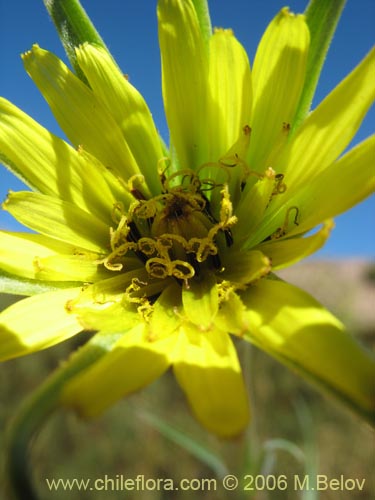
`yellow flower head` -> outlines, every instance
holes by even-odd
[[[168,152],[161,142],[145,100],[122,74],[106,49],[87,43],[76,48],[77,62],[89,85],[74,75],[57,57],[35,45],[23,58],[26,70],[37,85],[73,146],[54,136],[5,99],[0,100],[0,155],[9,168],[31,186],[33,191],[10,193],[3,206],[20,222],[38,234],[0,232],[0,265],[10,281],[16,275],[32,296],[8,308],[0,316],[0,358],[7,359],[49,347],[84,330],[98,331],[89,342],[107,353],[68,382],[60,399],[86,416],[96,415],[121,397],[144,386],[171,367],[200,423],[221,436],[237,435],[246,425],[249,417],[247,394],[231,335],[252,342],[313,381],[336,394],[365,416],[370,416],[374,361],[346,332],[341,323],[306,293],[276,278],[273,272],[313,253],[324,244],[332,227],[331,218],[369,195],[375,186],[370,163],[374,148],[374,136],[338,159],[356,132],[374,98],[375,50],[296,128],[295,118],[305,81],[310,34],[304,17],[283,9],[269,25],[259,45],[251,70],[245,51],[230,30],[216,29],[208,42],[203,38],[193,0],[159,0],[158,13],[164,100],[172,147]]]

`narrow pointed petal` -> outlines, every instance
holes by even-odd
[[[111,334],[114,332],[118,335],[127,331],[140,323],[140,316],[133,304],[124,305],[119,302],[110,303],[98,305],[90,304],[86,307],[75,307],[71,305],[76,301],[70,301],[68,304],[69,311],[77,315],[80,323],[85,330],[94,331]]]
[[[110,304],[115,303],[127,302],[127,297],[123,294],[134,281],[141,281],[146,279],[147,275],[143,267],[122,273],[117,274],[113,277],[105,279],[86,287],[76,298],[67,304],[68,309],[78,315],[80,315],[82,310],[93,310],[98,311],[107,308]]]
[[[207,53],[194,6],[191,0],[186,0],[182,2],[178,0],[158,0],[159,41],[161,51],[163,95],[168,123],[172,142],[175,147],[182,168],[195,168],[207,160],[206,142],[204,138],[207,131],[206,121],[208,65]]]
[[[50,281],[85,282],[83,283],[93,282],[110,277],[112,273],[105,268],[103,264],[97,264],[101,256],[96,253],[79,250],[74,246],[39,234],[19,233],[0,231],[0,268],[10,274],[34,280]],[[133,269],[139,265],[138,259],[127,258],[124,262],[127,269]]]
[[[226,154],[219,159],[220,162],[212,163],[211,170],[216,173],[210,178],[218,185],[225,183],[228,183],[228,187],[231,200],[232,206],[236,208],[241,197],[243,189],[243,184],[246,180],[249,174],[249,170],[245,160],[248,152],[251,138],[251,128],[246,124],[242,129],[239,136],[226,153]],[[212,192],[211,200],[213,204],[221,205],[220,204],[217,193],[215,197],[215,189],[213,194]]]
[[[31,51],[27,52],[23,57],[25,68],[47,101],[58,122],[68,137],[76,147],[80,146],[98,158],[103,164],[119,173],[126,180],[133,175],[138,174],[139,170],[119,127],[114,119],[86,85],[73,74],[62,61],[51,53],[34,45]]]
[[[68,312],[65,306],[67,302],[79,293],[80,288],[77,288],[39,294],[22,300],[9,307],[0,314],[0,360],[5,360],[31,353],[54,345],[80,332],[82,328],[76,317]]]
[[[112,116],[122,131],[124,137],[141,171],[144,175],[151,190],[156,194],[161,188],[158,170],[158,163],[163,156],[160,140],[151,114],[143,97],[126,79],[105,49],[86,44],[76,50],[78,63],[85,74],[95,95],[106,109]]]
[[[144,323],[146,315],[151,312],[151,307],[145,296],[160,295],[164,288],[165,284],[162,280],[157,280],[153,283],[137,288],[136,282],[145,282],[147,274],[142,266],[126,272],[117,274],[113,277],[104,279],[85,287],[77,297],[67,303],[66,308],[78,317],[85,328],[97,330],[102,327],[106,331],[110,324],[113,332],[120,332],[131,327],[135,324]],[[163,332],[158,332],[157,336],[148,330],[147,337],[151,341],[163,337]],[[120,310],[117,305],[121,306]]]
[[[155,303],[153,309],[153,313],[150,319],[149,326],[149,334],[150,339],[159,339],[168,336],[176,330],[180,326],[182,319],[181,287],[176,283],[174,283],[164,289],[162,293]]]
[[[226,295],[225,300],[220,305],[219,311],[214,320],[216,326],[219,330],[228,332],[235,335],[242,337],[246,331],[248,331],[250,326],[246,314],[247,310],[240,298],[234,291],[229,291]]]
[[[320,176],[339,156],[348,145],[357,131],[367,111],[374,101],[375,95],[374,75],[375,71],[375,47],[364,59],[325,99],[307,118],[298,131],[285,155],[280,161],[280,168],[284,172],[287,185],[290,193],[316,177]]]
[[[92,417],[98,415],[121,398],[128,394],[138,390],[147,385],[164,373],[171,364],[167,353],[172,350],[175,340],[171,337],[155,342],[150,342],[147,338],[144,325],[140,324],[129,331],[115,344],[109,353],[81,374],[70,380],[66,385],[62,395],[62,402],[64,406],[74,407],[79,414],[85,417]]]
[[[239,203],[235,210],[235,214],[238,220],[233,229],[233,235],[236,246],[242,246],[245,248],[250,248],[248,241],[255,232],[257,228],[262,222],[264,214],[270,202],[273,193],[275,189],[275,173],[272,168],[268,168],[262,177],[258,179],[255,183],[249,180],[244,190]]]
[[[190,321],[203,329],[209,328],[218,310],[218,290],[215,276],[207,273],[206,275],[199,280],[190,280],[189,285],[183,287],[182,294],[182,301],[185,314]]]
[[[217,29],[210,40],[209,75],[209,86],[210,104],[208,110],[208,122],[206,134],[206,140],[209,144],[208,160],[217,161],[226,153],[237,140],[245,126],[250,124],[252,108],[252,88],[250,67],[246,52],[230,30]]]
[[[126,182],[122,176],[114,170],[105,167],[100,160],[79,146],[77,151],[82,160],[83,167],[79,175],[82,182],[81,191],[83,197],[88,200],[89,211],[106,219],[107,221],[108,207],[110,207],[110,212],[112,215],[113,207],[120,202],[127,210],[134,201],[134,197],[131,191],[136,184],[141,190],[141,183],[142,176],[137,175]],[[113,219],[111,215],[111,222],[113,225]],[[102,203],[105,198],[106,204]]]
[[[229,437],[237,435],[243,431],[248,423],[249,415],[248,400],[240,366],[234,346],[228,334],[216,329],[203,333],[191,325],[186,325],[180,329],[179,342],[176,351],[174,362],[174,372],[179,383],[184,391],[197,418],[205,428],[223,437]]]
[[[336,216],[344,212],[370,195],[375,192],[374,162],[375,142],[375,134],[352,149],[318,176],[307,182],[288,199],[288,206],[278,206],[278,199],[269,207],[262,224],[257,233],[252,239],[252,243],[255,244],[265,239],[284,223],[288,207],[296,207],[298,211],[298,225],[290,223],[288,227],[287,237],[306,232],[328,219]]]
[[[270,154],[283,128],[283,124],[291,124],[295,114],[305,80],[306,66],[310,39],[309,32],[304,16],[291,14],[285,7],[271,22],[262,38],[255,57],[252,74],[253,75],[254,103],[253,120],[251,124],[253,132],[248,160],[251,168],[261,172],[268,166],[265,162]]]
[[[3,208],[8,211],[20,222],[31,229],[58,240],[93,252],[104,253],[109,241],[109,230],[108,226],[90,214],[69,203],[44,195],[32,192],[19,192],[15,193],[10,193],[7,199],[3,204]]]
[[[248,284],[265,276],[271,271],[271,260],[264,254],[260,251],[256,250],[247,252],[243,251],[232,251],[222,256],[222,264],[224,268],[223,272],[220,275],[220,277],[233,283],[242,284]]]
[[[248,309],[247,315],[251,330],[244,336],[249,340],[309,380],[350,405],[354,410],[370,419],[374,419],[374,396],[375,360],[344,328],[342,324],[322,306],[306,293],[291,285],[281,281],[269,280],[262,280],[247,290],[241,297]]]
[[[269,258],[272,264],[272,269],[275,270],[281,269],[296,263],[314,253],[324,245],[330,234],[334,226],[333,220],[329,220],[323,225],[321,229],[311,236],[290,238],[282,240],[272,240],[258,246],[257,249]]]
[[[20,273],[15,274],[4,271],[0,269],[0,293],[22,296],[31,296],[47,292],[53,292],[82,285],[83,284],[76,280],[70,281],[49,281],[20,277]]]
[[[328,218],[336,216],[348,210],[375,192],[375,174],[374,169],[375,147],[375,135],[360,143],[327,169],[323,173],[301,188],[294,198],[294,204],[301,207],[300,224],[293,232],[308,230]]]
[[[53,255],[42,258],[38,256],[34,260],[34,264],[36,272],[35,275],[36,279],[51,281],[81,281],[86,283],[95,282],[109,277],[111,272],[106,269],[102,264],[98,264],[99,256],[98,254],[86,252],[74,255]]]
[[[97,161],[94,166],[85,155],[78,152],[62,140],[49,132],[15,106],[4,99],[0,98],[0,141],[1,159],[10,169],[30,186],[44,194],[55,196],[74,203],[81,208],[91,211],[97,215],[104,217],[109,214],[115,200],[107,181],[114,183],[112,175]]]
[[[74,250],[73,246],[62,244],[62,243],[44,236],[26,233],[16,233],[4,231],[0,231],[0,268],[9,273],[24,277],[34,279],[36,273],[35,258],[42,258],[54,255],[58,252],[70,251],[73,255]]]

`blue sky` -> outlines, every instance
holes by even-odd
[[[105,0],[81,0],[83,4],[123,71],[146,98],[157,125],[163,136],[168,137],[161,96],[160,75],[160,61],[158,48],[156,16],[156,0]],[[43,98],[23,69],[20,54],[36,43],[66,59],[53,25],[46,12],[42,0],[19,0],[15,2],[0,0],[0,17],[2,21],[0,35],[0,65],[1,69],[0,94],[13,102],[58,136],[63,135]],[[348,0],[325,65],[315,99],[314,106],[345,77],[366,54],[374,43],[375,0]],[[252,62],[256,47],[267,24],[281,7],[288,5],[294,12],[303,12],[307,4],[307,0],[282,1],[278,0],[209,0],[213,26],[231,27],[247,51]],[[375,247],[373,232],[375,213],[375,198],[374,196],[336,219],[336,227],[326,246],[317,254],[321,257],[375,257]],[[4,199],[7,191],[24,189],[22,183],[14,178],[6,169],[0,166],[0,200]],[[373,107],[352,144],[359,142],[374,132],[375,111]],[[4,229],[17,229],[21,228],[5,212],[0,211],[0,227]]]

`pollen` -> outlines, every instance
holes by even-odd
[[[100,262],[108,269],[116,272],[124,269],[124,256],[135,256],[140,260],[151,279],[163,280],[167,278],[173,278],[188,285],[188,281],[201,273],[202,269],[210,269],[216,272],[221,267],[219,253],[220,246],[233,244],[230,229],[238,220],[234,215],[228,189],[213,183],[208,179],[200,179],[198,175],[189,169],[185,169],[166,177],[164,172],[160,173],[164,192],[150,199],[142,199],[134,194],[135,201],[127,212],[121,203],[114,205],[112,217],[118,226],[110,228],[110,252]],[[205,193],[220,189],[220,209],[217,218],[211,213],[209,200]],[[226,168],[222,164],[219,168]]]

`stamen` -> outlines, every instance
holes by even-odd
[[[189,263],[185,261],[180,260],[176,260],[172,262],[173,266],[173,271],[172,275],[175,277],[179,279],[186,280],[191,278],[195,275],[195,271],[192,265]]]
[[[158,206],[157,201],[162,200],[164,195],[161,195],[148,200],[141,200],[137,203],[130,207],[129,212],[130,217],[135,216],[142,219],[147,219],[155,217],[158,210]]]
[[[171,161],[169,157],[166,156],[159,159],[157,165],[157,170],[159,174],[162,185],[164,189],[164,184],[166,179],[166,175],[165,175],[167,171],[170,167],[171,165]],[[164,164],[163,169],[161,166],[163,162]]]
[[[113,271],[122,271],[124,263],[120,260],[130,251],[142,261],[149,276],[161,282],[165,279],[171,277],[184,282],[188,288],[188,280],[200,274],[202,264],[217,270],[222,270],[216,239],[219,232],[223,232],[228,246],[234,243],[230,228],[238,221],[234,214],[227,183],[231,178],[229,169],[242,162],[236,153],[232,164],[229,156],[222,161],[202,165],[196,172],[191,169],[183,169],[166,176],[166,172],[170,165],[165,165],[161,173],[163,192],[159,195],[149,199],[145,199],[135,183],[143,180],[143,176],[134,176],[128,180],[128,188],[136,199],[126,213],[122,203],[116,203],[113,208],[112,217],[117,226],[110,229],[110,253],[98,263]],[[201,178],[199,173],[210,167],[226,172],[227,182],[220,183],[210,178]],[[219,214],[212,215],[210,204],[214,202],[207,199],[203,192],[212,191],[220,186],[220,199],[217,199]],[[135,287],[133,283],[126,293],[134,293]],[[159,161],[158,167],[167,160],[164,158]]]
[[[234,241],[232,231],[228,228],[224,230],[224,233],[226,241],[227,247],[229,247],[233,245]]]
[[[164,190],[165,192],[169,192],[173,190],[183,190],[182,184],[183,184],[185,178],[189,178],[190,177],[192,179],[197,178],[197,179],[199,183],[199,179],[194,171],[190,169],[184,169],[176,172],[164,180],[163,185]],[[173,187],[170,186],[171,181],[177,177],[179,177],[182,176],[182,179],[181,186]],[[188,184],[188,188],[190,191],[192,186],[191,182],[189,186]]]
[[[299,225],[298,218],[299,214],[299,210],[297,206],[293,206],[288,208],[286,214],[284,222],[282,227],[277,229],[271,236],[271,239],[277,239],[282,237],[286,235],[288,226],[289,224],[289,216],[292,211],[295,211],[296,213],[294,218],[293,223],[298,226]]]
[[[181,244],[183,248],[187,249],[188,247],[188,243],[186,239],[180,235],[171,233],[166,233],[157,239],[157,246],[159,253],[163,253],[165,249],[171,249],[173,246],[173,241],[175,241]]]
[[[286,184],[283,182],[284,176],[284,174],[276,174],[275,179],[275,187],[272,193],[271,197],[275,196],[276,195],[281,194],[285,192],[287,188]]]
[[[127,185],[127,187],[129,191],[135,198],[139,200],[143,200],[146,199],[139,187],[135,187],[135,181],[139,184],[144,184],[145,182],[145,177],[141,174],[135,174],[129,178]]]
[[[233,209],[232,202],[231,204],[229,192],[227,185],[221,192],[222,198],[221,202],[220,215],[220,223],[222,228],[233,225],[237,222],[237,217],[232,215]]]
[[[156,253],[156,242],[153,238],[143,237],[138,240],[138,250],[147,256],[150,256]]]
[[[204,179],[201,181],[201,185],[206,185],[209,187],[201,187],[200,190],[201,192],[206,191],[211,191],[216,188],[218,187],[222,187],[224,185],[220,183],[216,183],[214,180],[210,179]]]
[[[148,260],[147,261],[145,266],[147,271],[150,275],[151,276],[155,278],[164,279],[173,274],[169,271],[169,269],[168,262],[161,258],[156,257]]]
[[[122,263],[112,263],[112,261],[119,257],[126,255],[130,251],[136,252],[137,248],[137,243],[128,242],[121,245],[116,248],[108,255],[104,258],[96,261],[96,264],[103,264],[108,270],[113,271],[120,271],[124,268]]]
[[[196,260],[200,263],[204,262],[208,257],[210,255],[216,255],[218,251],[216,246],[213,242],[212,239],[218,231],[218,228],[213,235],[209,233],[207,237],[203,239],[201,238],[190,238],[189,243],[188,252],[195,254]]]
[[[138,304],[137,309],[138,313],[142,315],[145,320],[147,320],[152,312],[152,306],[147,297],[145,296],[141,296],[137,295],[147,283],[142,281],[137,278],[133,278],[130,285],[126,289],[124,296],[124,301],[131,303]]]

